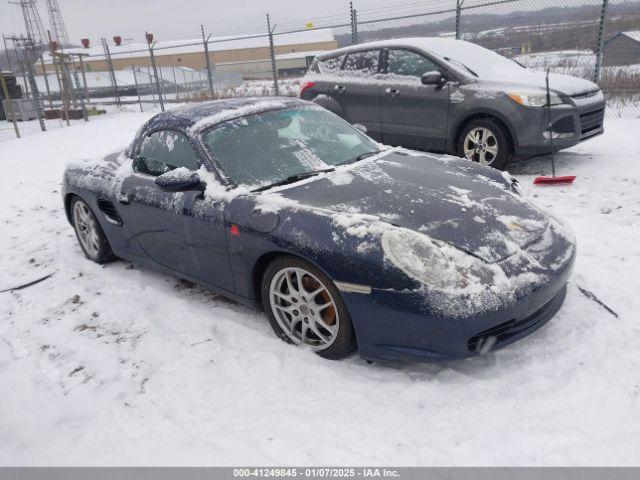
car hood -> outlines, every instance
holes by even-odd
[[[344,216],[358,216],[374,221],[381,220],[389,224],[413,230],[450,244],[489,263],[501,261],[537,240],[548,228],[548,217],[511,190],[510,183],[496,170],[454,157],[390,151],[375,158],[362,161],[310,181],[280,190],[278,194],[294,204],[334,214],[336,228],[340,228]]]
[[[508,75],[501,75],[497,71],[495,75],[489,74],[481,76],[480,80],[489,80],[504,85],[502,89],[511,89],[515,90],[519,87],[541,89],[546,89],[546,73],[527,69],[522,69],[518,68],[510,71]],[[549,78],[550,88],[554,91],[571,96],[580,95],[591,92],[598,91],[599,87],[593,82],[573,76],[552,73]]]

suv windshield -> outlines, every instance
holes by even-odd
[[[257,187],[273,184],[295,176],[322,171],[379,150],[378,144],[337,116],[323,109],[314,107],[297,108],[259,113],[222,123],[203,133],[202,138],[207,148],[228,178],[237,185]]]
[[[523,72],[524,67],[513,61],[495,52],[480,46],[471,43],[459,41],[447,43],[446,48],[441,50],[432,47],[433,52],[438,54],[444,59],[460,68],[461,66],[466,70],[481,78],[506,80],[510,74]]]

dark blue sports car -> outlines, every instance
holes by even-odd
[[[518,193],[517,183],[505,174],[463,159],[384,147],[335,115],[311,103],[295,99],[233,99],[183,107],[156,115],[142,127],[127,150],[99,161],[69,165],[64,175],[64,207],[86,257],[101,264],[118,257],[205,285],[239,302],[264,309],[276,334],[284,340],[306,346],[326,358],[340,359],[357,349],[364,359],[437,359],[477,355],[520,339],[544,325],[562,305],[576,252],[572,235],[559,221],[536,208]]]

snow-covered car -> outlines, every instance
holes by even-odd
[[[232,99],[182,107],[156,115],[144,125],[126,150],[97,161],[69,164],[63,176],[64,207],[86,257],[101,264],[118,257],[205,285],[243,304],[264,309],[276,334],[284,340],[307,346],[325,358],[339,359],[357,350],[364,359],[431,359],[473,356],[524,337],[546,323],[562,305],[576,252],[572,235],[558,220],[545,214],[519,194],[516,183],[508,174],[458,158],[382,146],[336,115],[312,103],[296,99]]]
[[[301,85],[301,98],[314,101],[351,122],[366,127],[370,136],[386,144],[437,152],[447,152],[496,168],[504,168],[513,157],[528,157],[551,152],[551,141],[555,151],[569,147],[603,133],[605,104],[602,92],[595,83],[572,76],[550,74],[550,107],[552,128],[550,134],[545,74],[528,69],[492,51],[468,42],[443,38],[406,38],[366,43],[325,53],[316,57]]]

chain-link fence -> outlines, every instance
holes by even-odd
[[[166,41],[146,32],[141,43],[114,37],[91,46],[88,39],[82,39],[83,47],[60,49],[44,48],[41,57],[34,63],[35,81],[32,86],[25,75],[16,79],[28,97],[38,90],[46,116],[57,110],[93,112],[96,105],[137,105],[143,110],[179,103],[238,96],[299,95],[300,80],[316,55],[345,46],[377,40],[419,36],[457,38],[482,45],[533,69],[554,71],[596,81],[605,92],[609,115],[640,117],[640,0],[433,0],[361,9],[349,1],[342,11],[329,15],[279,23],[273,18],[256,19],[257,28],[211,35],[201,25],[192,39]]]

